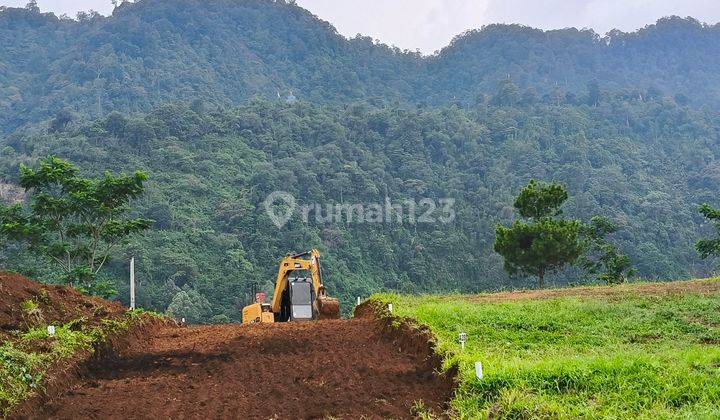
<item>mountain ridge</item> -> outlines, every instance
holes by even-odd
[[[8,133],[19,127],[45,120],[65,108],[98,118],[110,111],[147,112],[165,103],[200,98],[221,106],[236,105],[256,95],[271,97],[291,91],[303,99],[323,103],[340,103],[361,99],[433,105],[443,105],[456,101],[465,106],[472,106],[494,92],[499,82],[509,77],[523,89],[531,89],[542,95],[562,93],[577,95],[590,83],[596,82],[607,89],[657,89],[671,96],[680,94],[696,106],[708,105],[715,108],[720,105],[720,26],[703,24],[693,18],[665,18],[631,34],[613,31],[602,37],[590,30],[564,29],[545,31],[518,25],[490,25],[460,35],[436,55],[426,56],[377,43],[368,37],[345,38],[329,23],[294,4],[265,0],[199,2],[192,0],[144,0],[117,8],[111,17],[86,16],[77,22],[26,9],[6,8],[0,12],[0,35],[8,41],[0,49],[3,72],[0,76],[0,132]]]

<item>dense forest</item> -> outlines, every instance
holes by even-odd
[[[163,310],[182,288],[198,291],[209,300],[214,312],[233,318],[252,281],[269,291],[279,256],[317,246],[327,256],[328,287],[346,303],[380,289],[410,292],[487,290],[532,285],[530,280],[507,278],[498,255],[492,252],[495,225],[513,220],[512,199],[529,178],[554,179],[567,185],[570,195],[565,214],[588,221],[595,214],[605,215],[622,227],[612,240],[631,257],[642,278],[679,278],[708,273],[692,246],[704,229],[697,208],[701,202],[714,202],[718,178],[718,114],[691,110],[665,98],[641,101],[636,93],[602,94],[597,105],[545,102],[509,105],[489,104],[509,101],[506,83],[488,103],[466,110],[453,105],[436,109],[375,106],[364,101],[338,107],[256,100],[236,109],[204,109],[181,104],[165,105],[146,115],[125,116],[117,112],[91,122],[70,122],[62,128],[37,128],[8,135],[0,160],[2,178],[12,181],[17,177],[17,164],[53,153],[78,164],[89,175],[106,169],[115,172],[141,169],[150,173],[149,190],[135,206],[138,213],[155,221],[154,229],[131,243],[110,274],[125,279],[127,257],[134,255],[139,260],[141,305]],[[391,223],[317,223],[313,217],[305,224],[297,214],[280,230],[271,222],[262,204],[267,196],[276,189],[291,192],[300,203],[354,203],[451,198],[455,200],[456,218],[451,224]],[[564,273],[550,282],[583,282],[577,273]],[[45,276],[47,267],[35,266],[29,274]],[[33,267],[5,259],[3,266]]]
[[[119,6],[111,17],[83,13],[75,20],[42,13],[34,7],[0,10],[0,165],[0,197],[6,201],[22,200],[17,167],[53,153],[78,165],[86,176],[143,170],[149,174],[148,190],[133,206],[135,215],[155,220],[152,229],[132,240],[102,275],[116,284],[121,299],[127,303],[127,259],[136,256],[139,284],[138,305],[163,311],[181,296],[199,308],[198,320],[236,319],[253,282],[269,292],[278,260],[287,253],[317,247],[324,253],[329,293],[341,298],[346,308],[356,297],[387,289],[405,292],[476,291],[532,286],[532,280],[507,277],[500,256],[492,251],[496,225],[514,220],[513,199],[530,178],[559,181],[569,188],[565,214],[586,221],[603,214],[621,227],[610,239],[629,256],[642,279],[673,279],[710,274],[713,265],[700,259],[693,246],[708,228],[697,209],[702,202],[718,205],[720,142],[720,28],[689,19],[668,18],[635,33],[613,32],[604,37],[574,29],[542,31],[520,26],[494,25],[458,36],[448,47],[429,58],[381,45],[367,38],[344,39],[329,25],[292,3],[264,0],[144,0]],[[450,198],[457,216],[451,223],[305,223],[296,215],[279,230],[268,216],[262,203],[275,190],[289,191],[301,203],[357,203]],[[49,263],[12,244],[0,253],[0,265],[50,282],[58,279]],[[552,284],[588,282],[580,272],[569,270],[547,280]]]
[[[667,18],[634,33],[614,31],[602,37],[589,30],[570,29],[543,31],[517,25],[493,25],[458,36],[450,45],[431,57],[387,47],[364,36],[346,40],[330,25],[290,2],[265,0],[146,0],[122,3],[109,18],[95,14],[81,13],[75,20],[42,13],[36,7],[0,9],[0,133],[43,120],[64,109],[98,117],[114,110],[125,112],[147,112],[168,101],[202,98],[220,105],[238,104],[256,94],[269,98],[292,91],[299,98],[315,102],[341,104],[349,100],[372,99],[393,102],[444,105],[455,101],[468,107],[494,92],[497,82],[510,76],[522,91],[543,96],[581,95],[588,84],[596,81],[606,89],[637,88],[651,95],[677,96],[678,101],[697,105],[720,106],[720,26],[707,26],[692,19]]]

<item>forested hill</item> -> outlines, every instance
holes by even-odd
[[[707,26],[691,19],[668,18],[635,33],[613,32],[603,38],[590,31],[571,29],[544,31],[513,25],[494,25],[459,36],[437,55],[426,57],[377,44],[368,38],[344,39],[332,26],[298,6],[281,1],[259,0],[139,0],[136,4],[125,3],[109,17],[83,14],[78,20],[64,19],[29,8],[3,8],[0,15],[0,133],[8,133],[24,124],[44,121],[64,109],[98,118],[113,110],[145,113],[166,102],[200,98],[217,105],[237,104],[255,95],[270,97],[291,92],[305,101],[338,104],[348,100],[366,99],[434,105],[456,102],[469,107],[495,92],[499,80],[513,79],[524,97],[547,96],[560,102],[580,96],[589,84],[605,90],[628,89],[637,96],[673,96],[681,104],[720,106],[720,26]]]
[[[109,18],[86,16],[81,21],[61,20],[52,15],[24,9],[8,9],[0,13],[0,62],[4,68],[1,74],[0,125],[7,131],[27,121],[43,119],[66,106],[83,114],[102,115],[111,110],[134,111],[148,110],[167,101],[200,99],[220,105],[238,103],[256,94],[275,97],[279,91],[286,96],[291,89],[300,97],[320,101],[326,101],[375,96],[390,99],[412,96],[412,85],[417,59],[382,46],[376,46],[369,40],[347,41],[327,23],[319,20],[305,10],[285,3],[265,0],[144,0],[133,4],[125,3]]]
[[[427,57],[377,44],[367,38],[344,39],[332,26],[292,3],[266,0],[141,0],[118,7],[111,17],[84,14],[76,20],[58,18],[33,8],[0,8],[0,192],[18,193],[18,166],[52,153],[76,163],[88,175],[144,169],[151,175],[147,192],[134,206],[138,214],[156,221],[147,235],[136,237],[104,275],[116,284],[127,303],[125,260],[132,254],[138,261],[138,304],[162,311],[177,298],[194,300],[199,322],[220,314],[237,320],[239,303],[254,281],[269,292],[279,256],[317,246],[324,253],[328,287],[349,309],[351,300],[384,289],[411,292],[458,290],[468,292],[529,285],[525,280],[508,278],[492,248],[495,226],[514,220],[513,198],[531,177],[565,183],[571,195],[564,214],[587,221],[594,215],[605,215],[623,228],[610,239],[631,258],[641,277],[669,279],[708,274],[712,267],[698,257],[693,245],[708,229],[697,210],[704,201],[717,206],[720,163],[720,26],[707,26],[691,19],[668,18],[635,33],[612,32],[605,37],[573,29],[542,31],[520,26],[494,25],[460,36],[438,54]],[[372,203],[454,199],[456,216],[451,224],[318,222],[302,223],[296,220],[279,230],[267,216],[262,202],[274,190],[292,191],[300,203]],[[51,265],[11,245],[0,251],[0,265],[46,281],[58,280]],[[578,273],[563,273],[551,282],[583,281]],[[285,100],[291,91],[298,101]]]
[[[53,153],[77,163],[90,176],[106,169],[114,172],[144,169],[150,173],[149,190],[134,206],[140,215],[156,220],[152,230],[133,241],[122,258],[116,259],[108,273],[127,303],[126,262],[131,254],[138,259],[139,305],[163,311],[182,289],[195,298],[206,322],[213,315],[239,316],[238,307],[253,281],[270,293],[278,258],[288,252],[318,247],[324,255],[328,288],[349,309],[354,299],[383,289],[407,292],[477,291],[530,285],[530,280],[507,278],[500,257],[492,251],[495,225],[514,220],[513,198],[530,178],[559,180],[568,186],[570,197],[564,214],[587,221],[594,215],[605,215],[622,227],[612,239],[632,260],[643,278],[670,279],[709,274],[710,266],[700,260],[693,244],[706,233],[697,208],[702,201],[717,205],[717,187],[720,180],[720,118],[716,112],[695,111],[668,98],[641,99],[621,93],[603,92],[597,105],[588,105],[591,91],[579,97],[580,104],[546,102],[506,105],[516,88],[504,85],[486,104],[467,111],[457,106],[435,108],[375,106],[366,102],[329,106],[256,99],[234,110],[168,105],[144,115],[124,116],[118,113],[90,122],[77,121],[19,132],[8,137],[0,153],[0,178],[17,184],[17,165]],[[386,197],[393,201],[454,198],[456,216],[452,223],[365,223],[317,220],[313,215],[304,224],[298,211],[287,225],[278,230],[265,212],[264,199],[275,190],[291,191],[300,204],[382,203]],[[40,279],[53,280],[52,271],[33,255],[0,252],[0,266],[14,268]],[[550,281],[555,285],[584,280],[577,273],[564,273]]]

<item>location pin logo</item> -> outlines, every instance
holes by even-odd
[[[283,191],[275,191],[268,195],[264,202],[264,205],[266,212],[273,223],[279,228],[281,228],[288,222],[295,210],[296,202],[292,195]],[[280,204],[286,205],[281,208]]]

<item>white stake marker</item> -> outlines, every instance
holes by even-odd
[[[467,335],[465,332],[461,332],[460,334],[459,332],[459,341],[461,345],[461,350],[464,350],[465,344],[465,343],[467,340]]]
[[[481,362],[480,361],[476,361],[478,362],[475,362],[475,368],[476,378],[479,380],[483,379],[483,367]]]
[[[133,256],[130,261],[130,307],[131,311],[136,309],[135,300],[135,260]]]

